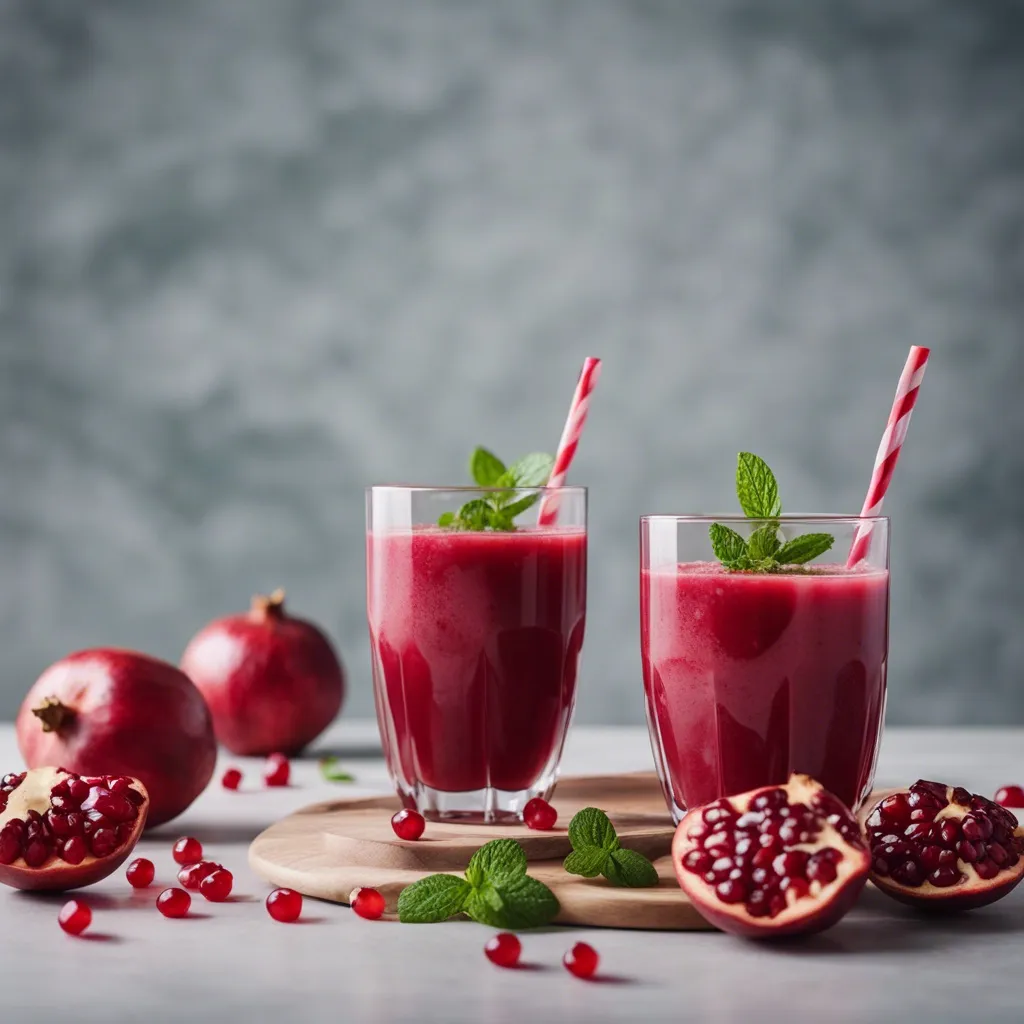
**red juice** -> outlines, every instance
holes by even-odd
[[[885,698],[889,588],[888,571],[825,565],[785,574],[730,572],[717,563],[684,563],[673,569],[641,571],[641,640],[647,711],[666,796],[675,814],[724,795],[784,781],[792,770],[811,775],[852,808],[861,802],[871,781]]]
[[[585,617],[587,536],[584,529],[519,529],[507,532],[466,532],[426,527],[368,535],[368,614],[378,718],[389,768],[407,800],[425,787],[445,793],[490,790],[520,792],[551,784],[574,702]]]

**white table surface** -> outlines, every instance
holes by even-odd
[[[318,743],[314,752],[337,751],[359,782],[353,785],[324,783],[312,757],[293,764],[293,787],[263,790],[257,763],[231,758],[247,772],[242,791],[230,794],[215,783],[182,817],[142,839],[137,851],[156,862],[158,883],[174,884],[171,842],[185,833],[200,837],[207,855],[232,869],[239,902],[214,905],[195,895],[191,919],[166,921],[152,906],[160,887],[133,893],[121,871],[83,893],[95,910],[89,940],[65,937],[55,919],[65,897],[0,891],[0,1020],[5,1024],[142,1021],[349,1022],[632,1021],[771,1022],[1014,1021],[1024,1020],[1024,886],[995,906],[948,920],[925,920],[869,889],[856,909],[830,932],[790,946],[755,945],[718,933],[660,933],[554,927],[523,935],[524,958],[534,969],[509,972],[492,966],[481,952],[491,930],[468,921],[418,926],[360,920],[346,907],[306,900],[302,924],[282,925],[269,918],[262,903],[269,888],[247,869],[246,845],[264,827],[300,805],[343,794],[365,795],[389,789],[372,723],[347,721]],[[882,786],[933,777],[990,795],[999,784],[1024,780],[1024,730],[891,730],[886,735],[877,782]],[[649,769],[651,761],[645,729],[574,728],[563,765],[565,773]],[[601,981],[582,983],[559,965],[564,950],[583,937],[601,954]],[[11,726],[0,725],[0,765],[4,772],[20,766]]]

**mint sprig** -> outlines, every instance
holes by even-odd
[[[356,781],[354,776],[340,767],[340,758],[333,756],[327,756],[319,759],[318,765],[322,776],[326,781],[339,782],[352,782]]]
[[[495,454],[482,447],[477,447],[472,454],[469,463],[470,474],[475,483],[482,488],[503,489],[487,492],[466,503],[456,512],[443,512],[438,521],[439,526],[462,530],[490,530],[510,531],[515,529],[514,518],[529,509],[539,498],[535,493],[517,499],[513,489],[543,487],[547,482],[554,464],[553,456],[545,453],[530,453],[507,467]]]
[[[658,885],[658,873],[652,863],[640,853],[621,847],[616,831],[605,812],[597,808],[587,807],[575,814],[568,828],[568,836],[574,851],[565,858],[563,868],[569,873],[591,878],[603,875],[612,885],[638,888]]]
[[[442,921],[463,913],[480,923],[503,929],[519,930],[548,924],[560,910],[558,900],[548,887],[527,874],[527,859],[519,843],[511,839],[497,839],[487,843],[472,856],[463,879],[447,873],[430,875],[406,887],[398,897],[399,920],[406,923],[430,923]]]
[[[738,457],[736,485],[739,502],[745,517],[763,522],[747,539],[723,524],[715,523],[710,526],[709,534],[715,557],[728,569],[735,571],[774,572],[788,566],[804,564],[828,551],[834,543],[834,536],[823,533],[803,534],[784,543],[779,537],[782,506],[776,478],[764,460],[751,453],[741,452]]]

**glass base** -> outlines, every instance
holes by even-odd
[[[556,776],[552,773],[539,780],[529,789],[514,791],[501,790],[489,787],[472,791],[446,792],[421,784],[407,790],[399,787],[398,793],[405,806],[415,808],[428,821],[479,824],[513,824],[522,822],[523,809],[528,801],[536,797],[547,799],[553,790]]]

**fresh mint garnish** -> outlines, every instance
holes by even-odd
[[[355,777],[340,767],[340,759],[332,756],[327,756],[319,759],[318,765],[322,776],[326,781],[339,782],[355,782]]]
[[[614,885],[637,888],[658,885],[658,874],[652,863],[640,853],[621,847],[616,831],[605,812],[589,806],[576,813],[570,823],[567,833],[574,850],[566,858],[562,866],[567,872],[589,878],[602,875]]]
[[[538,495],[532,494],[517,499],[510,489],[543,487],[547,482],[554,464],[553,456],[543,453],[530,453],[507,467],[493,452],[478,446],[471,455],[469,467],[472,480],[482,488],[506,489],[487,493],[466,503],[456,512],[445,512],[438,519],[438,526],[464,530],[493,530],[510,531],[515,529],[514,519],[531,507],[538,499]]]
[[[527,874],[527,859],[519,843],[511,839],[497,839],[487,843],[473,854],[463,878],[448,874],[431,875],[406,887],[398,897],[399,920],[406,923],[429,923],[443,921],[462,912],[480,923],[498,928],[519,930],[548,924],[560,910],[558,900],[548,887]]]
[[[738,457],[736,483],[739,502],[744,515],[751,519],[765,521],[747,539],[723,524],[715,523],[710,526],[709,533],[714,555],[728,569],[736,571],[777,572],[786,566],[803,564],[830,550],[835,538],[825,533],[804,534],[784,543],[778,538],[782,508],[776,478],[764,460],[751,453],[741,452]]]

